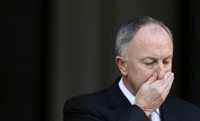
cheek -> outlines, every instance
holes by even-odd
[[[145,82],[154,74],[154,70],[151,69],[147,69],[147,68],[140,66],[142,67],[138,68],[139,72],[138,70],[137,76],[137,80],[140,80],[140,84],[146,83]]]
[[[165,74],[167,72],[171,72],[172,70],[173,69],[169,68],[167,70],[166,68]]]
[[[167,66],[166,66],[164,70],[165,70],[165,74],[167,72],[171,72],[172,70],[172,65],[171,64]]]
[[[142,83],[145,83],[154,73],[154,71],[150,70],[145,71],[143,73],[143,77],[142,77],[144,82]]]
[[[136,90],[137,92],[143,84],[152,76],[152,72],[146,71],[143,70],[143,71],[138,72],[135,76],[135,78],[133,77],[136,82],[134,82],[136,83],[131,86],[135,86],[134,87]]]

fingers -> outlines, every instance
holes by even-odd
[[[168,94],[172,86],[172,85],[174,78],[174,74],[172,73],[170,77],[167,79],[165,85],[164,83],[165,92],[163,92]]]
[[[165,77],[166,80],[162,80],[165,82],[160,88],[159,86],[160,90],[163,90],[162,94],[163,92],[162,97],[164,101],[165,99],[169,93],[174,79],[174,74],[173,73],[169,73],[169,74],[165,76],[169,78],[166,79]]]
[[[171,86],[174,79],[174,74],[170,72],[171,73],[167,73],[166,78],[162,81],[164,82],[163,86],[166,88],[169,86]]]
[[[149,85],[150,84],[156,81],[157,79],[157,73],[155,73],[151,76],[153,77],[150,77],[146,83],[147,84]]]
[[[152,85],[153,88],[158,88],[156,89],[159,94],[162,95],[163,99],[165,99],[165,98],[168,94],[171,88],[174,78],[174,74],[171,72],[167,72],[163,78],[163,79],[155,81],[154,82]]]
[[[163,78],[163,79],[157,81],[159,82],[157,82],[159,86],[168,85],[169,84],[171,79],[174,75],[172,72],[167,72]],[[166,85],[166,83],[167,83],[167,84]]]

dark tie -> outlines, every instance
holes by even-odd
[[[151,113],[148,118],[149,118],[150,121],[152,121],[151,117]]]

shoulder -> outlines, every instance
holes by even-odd
[[[67,103],[71,103],[69,104],[73,103],[77,103],[75,104],[80,103],[88,103],[88,101],[91,102],[92,101],[96,102],[97,101],[105,101],[105,98],[107,94],[107,90],[102,90],[94,93],[86,94],[79,95],[74,97],[72,97],[65,102]]]
[[[107,90],[103,90],[98,92],[90,94],[85,94],[73,97],[67,100],[64,106],[64,119],[68,119],[81,118],[96,119],[94,120],[101,119],[102,119],[102,115],[101,114],[107,109],[106,106],[107,102],[106,100]]]
[[[112,96],[112,100],[119,99],[115,97],[118,97],[122,94],[120,90],[119,91],[118,83],[121,77],[118,77],[114,83],[108,88],[103,90],[98,91],[98,92],[87,94],[85,94],[77,96],[71,98],[66,101],[65,106],[67,105],[72,107],[79,108],[82,106],[85,106],[82,108],[95,107],[93,108],[98,107],[98,110],[100,106],[103,107],[107,106],[108,102],[108,101]],[[88,107],[85,107],[86,106]]]
[[[64,107],[68,110],[70,109],[77,110],[75,109],[80,110],[88,110],[99,107],[99,106],[106,105],[107,98],[106,100],[107,94],[107,90],[102,90],[97,92],[89,94],[84,94],[73,97],[67,100]]]
[[[165,104],[171,105],[173,105],[171,106],[178,108],[176,107],[186,109],[200,110],[200,108],[196,106],[193,104],[181,99],[175,97],[169,96],[167,97],[165,102],[167,103]]]
[[[189,117],[191,119],[200,119],[200,108],[194,105],[193,104],[178,98],[172,97],[167,97],[164,103],[165,103],[170,110],[173,110],[178,113],[175,113],[179,115],[179,117],[183,117],[187,118]]]

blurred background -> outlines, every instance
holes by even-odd
[[[120,74],[114,60],[115,56],[114,47],[116,34],[120,27],[130,19],[140,16],[147,15],[164,22],[171,30],[174,36],[174,48],[173,71],[175,74],[175,80],[172,88],[170,94],[188,101],[198,106],[200,106],[200,36],[200,0],[128,0],[124,1],[116,0],[6,0],[0,2],[0,83],[0,121],[62,121],[63,115],[63,107],[66,100],[71,97],[79,94],[90,93],[109,87]]]

